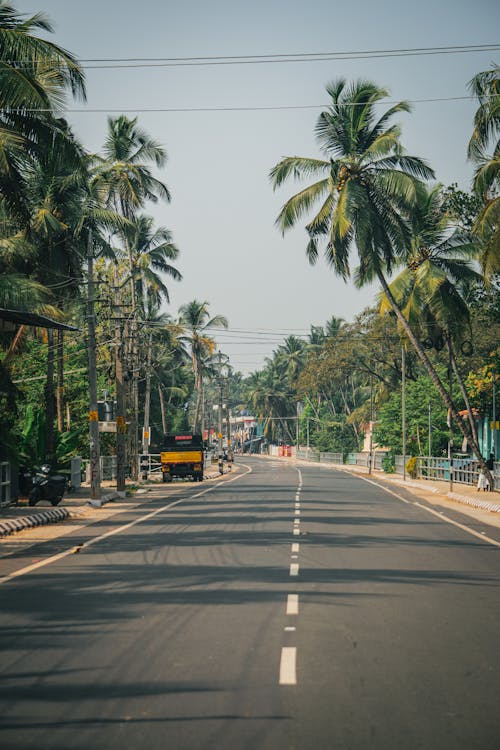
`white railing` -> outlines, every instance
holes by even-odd
[[[416,478],[425,480],[446,481],[450,481],[450,463],[448,458],[442,457],[419,456],[416,467]],[[479,465],[476,459],[465,457],[454,457],[452,469],[452,481],[460,484],[477,485],[479,470]],[[500,462],[494,462],[493,474],[496,489],[500,487]],[[395,471],[399,474],[403,474],[403,456],[395,456]]]
[[[145,478],[152,475],[161,476],[161,454],[141,454],[139,457],[139,466],[140,474]]]
[[[6,507],[10,505],[11,499],[11,465],[7,462],[0,462],[0,507]]]

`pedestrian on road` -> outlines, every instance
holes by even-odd
[[[489,482],[483,468],[480,468],[479,471],[478,482],[477,487],[477,491],[483,490],[484,491],[488,491],[489,489]]]
[[[490,472],[493,479],[494,481],[494,478],[493,474],[494,470],[495,456],[493,452],[490,452],[489,458],[487,459],[486,464],[487,467]],[[489,490],[493,489],[488,482],[488,490]]]

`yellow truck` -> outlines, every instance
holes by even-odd
[[[186,434],[165,435],[163,440],[161,454],[161,460],[162,478],[163,482],[171,482],[174,477],[190,478],[194,481],[202,481],[204,473],[204,462],[203,441],[201,435],[196,435]]]

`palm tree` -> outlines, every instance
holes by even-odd
[[[475,231],[483,241],[482,265],[486,276],[500,271],[500,142],[499,138],[500,128],[500,67],[495,65],[492,69],[478,74],[469,82],[469,88],[478,99],[479,105],[474,121],[474,129],[468,147],[468,156],[476,166],[474,181],[474,190],[484,203],[475,224]],[[488,147],[492,147],[492,152],[488,153]]]
[[[133,265],[133,279],[135,287],[135,298],[142,308],[144,317],[150,300],[158,308],[163,301],[170,301],[168,289],[162,276],[168,276],[176,281],[182,280],[182,274],[171,264],[171,260],[176,260],[179,253],[178,248],[174,245],[170,231],[162,227],[154,229],[153,218],[145,215],[138,215],[125,231]]]
[[[73,148],[74,144],[67,136],[65,121],[55,119],[55,114],[64,102],[66,91],[70,90],[73,96],[85,99],[85,88],[84,75],[76,59],[67,51],[50,41],[35,35],[38,30],[52,32],[51,24],[42,12],[26,19],[9,3],[2,0],[0,6],[0,191],[11,210],[26,219],[29,214],[24,193],[27,182],[21,165],[25,153],[36,159],[41,157],[48,146],[55,141],[65,150]]]
[[[184,328],[185,332],[183,338],[189,345],[197,395],[193,423],[193,429],[195,433],[198,427],[200,406],[202,397],[203,383],[203,363],[206,358],[214,353],[217,343],[207,334],[212,328],[228,328],[228,321],[224,316],[218,315],[210,318],[208,301],[201,302],[196,299],[180,307],[179,312],[179,322]]]
[[[108,118],[108,133],[103,149],[103,156],[94,156],[95,183],[101,192],[107,205],[112,207],[130,221],[134,220],[139,209],[143,207],[146,201],[157,201],[160,197],[169,202],[170,194],[166,185],[152,175],[150,166],[163,167],[166,161],[166,153],[163,147],[151,138],[145,131],[138,127],[136,118],[130,119],[123,115],[117,118]],[[137,305],[133,256],[131,244],[126,233],[122,232],[121,238],[129,263],[130,285],[130,302],[132,309],[132,318],[130,326],[130,353],[133,376],[131,385],[133,406],[132,425],[130,432],[130,449],[132,460],[132,476],[137,477],[138,420],[139,404],[138,396],[137,367],[138,354],[137,345]]]
[[[306,345],[303,341],[295,336],[289,335],[284,341],[276,350],[274,359],[277,370],[282,372],[287,382],[291,387],[295,383],[305,363]]]
[[[453,369],[456,374],[467,408],[471,431],[477,442],[477,435],[467,392],[457,364],[454,345],[460,347],[470,336],[470,313],[462,291],[466,291],[470,285],[481,281],[481,275],[473,268],[473,262],[477,259],[479,248],[463,231],[451,229],[451,220],[445,209],[442,185],[437,185],[429,189],[421,185],[417,190],[417,203],[412,214],[412,239],[405,258],[406,266],[392,282],[389,287],[395,301],[415,333],[430,347],[440,339],[446,340]],[[380,310],[382,315],[392,312],[392,308],[386,296],[382,293]]]
[[[404,154],[400,141],[400,128],[388,123],[396,113],[409,110],[409,105],[403,101],[391,107],[377,119],[375,112],[376,106],[388,93],[369,82],[359,81],[348,88],[342,79],[326,86],[332,101],[331,107],[319,116],[316,128],[318,141],[327,159],[313,159],[301,157],[287,157],[273,168],[271,175],[275,189],[291,176],[298,178],[320,175],[322,179],[296,194],[285,203],[276,221],[283,233],[296,224],[299,219],[321,199],[320,208],[306,227],[309,237],[307,252],[310,262],[315,262],[318,256],[318,240],[325,240],[325,258],[337,274],[346,280],[350,274],[349,255],[354,244],[357,248],[359,263],[356,273],[356,281],[359,286],[377,277],[393,311],[420,358],[455,421],[482,463],[479,447],[467,424],[462,421],[457,408],[440,379],[428,356],[399,307],[390,290],[387,279],[400,255],[405,253],[410,245],[411,233],[409,218],[415,204],[420,180],[432,178],[434,173],[421,159]]]

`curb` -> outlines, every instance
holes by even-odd
[[[56,508],[20,518],[7,520],[0,522],[0,536],[5,536],[22,530],[65,520],[71,517],[67,508]]]
[[[457,501],[474,507],[492,512],[500,513],[500,504],[496,503],[489,502],[470,497],[463,496],[453,492],[448,492],[447,495],[450,499],[457,500]]]

